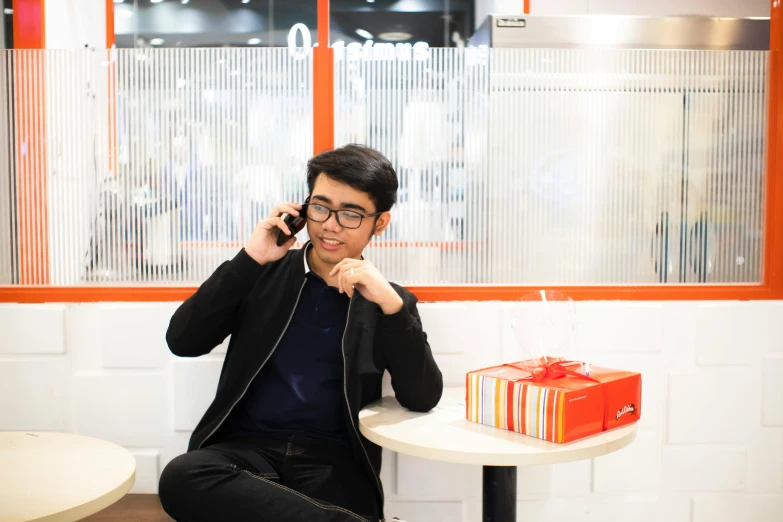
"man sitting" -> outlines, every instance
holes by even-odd
[[[310,195],[305,204],[280,203],[267,218],[259,222],[244,248],[230,261],[223,263],[173,315],[166,337],[172,353],[193,358],[206,354],[231,335],[215,397],[192,435],[187,453],[172,460],[162,472],[158,491],[165,511],[179,522],[220,521],[286,522],[375,521],[383,519],[384,496],[380,480],[381,450],[358,432],[358,413],[365,405],[380,398],[384,371],[388,369],[399,404],[414,411],[427,412],[437,404],[442,394],[442,377],[432,355],[416,306],[417,299],[405,289],[388,282],[375,266],[361,255],[373,235],[380,235],[389,224],[398,186],[397,175],[387,158],[369,147],[351,145],[314,156],[308,163],[307,178]],[[295,240],[282,215],[304,216],[310,240],[299,250],[290,250]],[[277,245],[279,231],[291,236],[281,247]]]

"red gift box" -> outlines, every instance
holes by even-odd
[[[582,363],[555,358],[541,358],[469,372],[466,377],[467,390],[466,413],[468,420],[513,431],[558,443],[568,442],[638,421],[641,415],[641,373],[591,366],[588,375],[583,369]]]

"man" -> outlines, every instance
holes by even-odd
[[[383,519],[383,492],[380,480],[381,449],[360,435],[357,422],[360,409],[381,396],[383,372],[388,369],[396,397],[403,406],[422,413],[436,406],[442,394],[442,376],[434,361],[417,310],[415,296],[388,281],[361,253],[374,235],[380,235],[389,224],[398,185],[395,169],[383,155],[368,147],[352,145],[317,155],[308,162],[307,178],[310,195],[306,204],[282,203],[256,227],[245,247],[230,261],[223,263],[173,315],[166,338],[173,354],[193,358],[207,353],[231,335],[215,398],[192,435],[187,453],[176,458],[162,472],[159,490],[163,507],[176,521],[335,522]],[[282,215],[305,216],[310,240],[301,250],[290,250],[295,238],[277,247],[279,229],[291,235]]]

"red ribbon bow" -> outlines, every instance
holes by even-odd
[[[517,381],[530,380],[534,382],[539,383],[545,379],[552,380],[563,378],[567,376],[598,383],[599,381],[595,379],[567,368],[569,366],[581,365],[580,362],[556,358],[541,358],[538,365],[530,365],[528,361],[517,363],[505,364],[503,365],[528,372],[532,375],[517,380]]]
[[[601,384],[601,381],[569,369],[566,367],[581,366],[581,362],[555,358],[550,358],[546,359],[542,357],[537,365],[531,365],[532,361],[525,361],[518,363],[506,364],[502,365],[525,371],[530,373],[530,377],[524,377],[515,381],[515,382],[531,380],[536,383],[540,383],[545,379],[555,380],[566,377],[566,376]],[[606,387],[602,386],[604,408],[607,403],[607,395]],[[602,431],[606,431],[608,417],[604,414]]]

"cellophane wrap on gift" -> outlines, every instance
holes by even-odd
[[[520,304],[511,315],[511,325],[518,349],[519,361],[539,361],[543,366],[552,359],[576,361],[580,363],[580,369],[589,372],[583,365],[577,337],[577,321],[574,300],[558,291],[542,290],[523,296]]]

